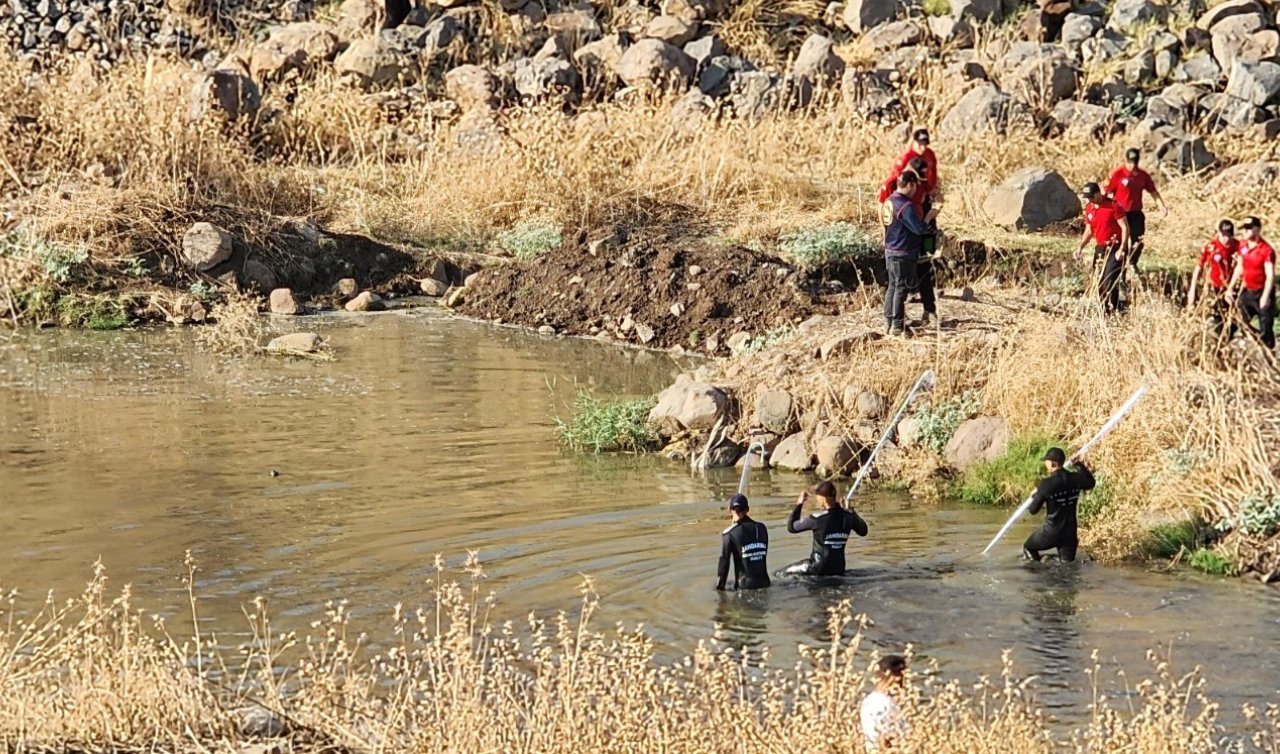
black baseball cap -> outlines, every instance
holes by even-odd
[[[821,481],[809,489],[810,493],[832,500],[836,499],[837,493],[835,486],[831,481]]]
[[[1055,447],[1051,447],[1044,455],[1043,460],[1055,463],[1061,465],[1065,464],[1066,458],[1064,451],[1062,449]]]
[[[877,664],[877,670],[880,675],[884,677],[891,676],[900,676],[905,672],[907,664],[905,658],[900,655],[893,654],[883,657]]]
[[[1261,220],[1255,216],[1250,216],[1245,219],[1241,226],[1242,229],[1260,229],[1262,226]]]
[[[733,510],[744,511],[749,510],[749,504],[748,499],[745,495],[739,494],[734,494],[729,498],[728,505],[728,509]]]
[[[1095,182],[1089,182],[1084,184],[1080,190],[1080,196],[1087,198],[1092,198],[1100,194],[1101,190],[1099,184]]]
[[[911,185],[917,185],[919,182],[919,177],[916,173],[909,171],[903,171],[899,176],[897,180],[897,186],[900,188],[904,188]]]
[[[1218,225],[1218,230],[1221,234],[1230,236],[1234,235],[1235,230],[1233,222],[1228,219],[1223,219]]]
[[[925,171],[927,171],[928,163],[923,157],[915,157],[909,163],[911,168],[919,174],[921,174]]]
[[[1140,151],[1135,148],[1130,148],[1126,150],[1125,155],[1126,162],[1138,163],[1140,159]]]
[[[928,130],[923,128],[915,130],[912,137],[914,141],[923,145],[928,145],[930,142],[930,136]]]

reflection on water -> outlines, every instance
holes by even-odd
[[[1149,647],[1170,654],[1178,672],[1204,665],[1212,693],[1229,709],[1243,701],[1280,702],[1280,599],[1273,590],[1080,563],[1031,567],[1019,563],[1015,543],[993,558],[974,558],[1005,513],[923,505],[896,495],[868,496],[858,503],[872,530],[849,547],[850,575],[832,580],[779,579],[766,592],[718,594],[713,588],[726,500],[738,481],[732,469],[701,476],[655,457],[566,457],[554,443],[553,420],[579,385],[608,394],[643,395],[660,388],[678,368],[666,357],[583,342],[548,339],[419,313],[305,319],[331,339],[340,359],[334,362],[223,359],[200,353],[184,331],[21,334],[0,350],[0,492],[9,532],[0,583],[37,599],[50,587],[63,594],[79,589],[100,556],[116,583],[133,582],[148,611],[178,614],[185,601],[178,576],[184,550],[196,554],[205,619],[226,635],[242,626],[241,606],[259,594],[271,600],[279,629],[305,629],[330,599],[347,598],[372,628],[398,601],[413,606],[428,596],[436,552],[460,563],[469,549],[479,553],[503,618],[576,607],[582,575],[590,575],[603,601],[600,625],[641,623],[668,654],[686,651],[716,630],[757,658],[767,645],[779,663],[791,663],[797,643],[826,641],[829,610],[847,601],[869,620],[866,643],[899,652],[908,644],[959,678],[999,673],[1001,650],[1012,647],[1018,673],[1041,676],[1039,699],[1065,721],[1085,717],[1090,693],[1084,669],[1096,647],[1108,680],[1120,664],[1141,675]],[[751,482],[752,515],[771,528],[770,566],[775,570],[808,554],[811,535],[788,535],[783,525],[803,477],[756,471]]]

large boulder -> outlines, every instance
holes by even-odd
[[[266,349],[269,353],[278,354],[307,354],[319,351],[324,341],[317,333],[293,333],[277,337],[270,341]]]
[[[1151,0],[1117,0],[1112,6],[1111,14],[1108,19],[1108,26],[1119,31],[1129,31],[1142,24],[1156,23],[1163,24],[1168,18],[1168,6]]]
[[[513,80],[516,91],[526,99],[535,100],[551,97],[571,95],[577,92],[578,78],[575,68],[568,61],[558,58],[538,59],[522,58],[515,61]]]
[[[1211,32],[1219,22],[1231,17],[1241,15],[1249,15],[1262,16],[1266,9],[1258,0],[1228,0],[1215,5],[1200,16],[1195,23],[1198,28]]]
[[[1248,102],[1256,107],[1263,107],[1280,104],[1280,65],[1270,62],[1249,63],[1237,58],[1230,66],[1225,94],[1242,101]]]
[[[727,403],[727,398],[724,393],[712,385],[695,381],[689,375],[681,375],[675,383],[659,394],[656,404],[648,416],[649,422],[668,434],[674,434],[682,430],[710,430]]]
[[[790,394],[784,391],[767,391],[762,393],[756,398],[754,424],[772,433],[780,435],[787,435],[795,430],[797,422],[795,412],[794,400]]]
[[[251,119],[257,115],[262,103],[261,91],[248,72],[236,69],[227,68],[210,71],[198,77],[191,90],[188,115],[192,122],[200,121],[210,113],[214,113],[228,120]]]
[[[1202,53],[1193,57],[1185,59],[1176,66],[1170,75],[1173,82],[1216,86],[1222,75],[1222,70],[1211,54]]]
[[[1073,100],[1065,100],[1058,103],[1051,112],[1051,120],[1058,131],[1069,138],[1088,139],[1100,139],[1111,135],[1116,126],[1115,115],[1111,109],[1101,106]]]
[[[788,103],[788,93],[786,81],[775,75],[764,71],[748,71],[735,74],[729,80],[729,100],[735,114],[740,118],[750,121],[756,121],[765,117],[786,107]]]
[[[1206,93],[1198,87],[1187,84],[1172,84],[1164,89],[1161,93],[1148,101],[1147,117],[1163,121],[1167,123],[1184,127],[1199,117],[1201,110],[1201,103]]]
[[[657,39],[643,39],[628,47],[619,60],[615,72],[630,87],[657,87],[674,86],[678,88],[686,87],[695,74],[696,68],[694,61],[679,48]]]
[[[924,436],[924,422],[918,415],[909,415],[900,420],[895,431],[895,442],[900,448],[907,449],[914,448],[922,443]]]
[[[1079,13],[1071,13],[1065,17],[1061,33],[1061,41],[1068,49],[1079,50],[1082,44],[1093,37],[1104,25],[1098,17]]]
[[[365,89],[379,88],[402,82],[410,82],[418,77],[417,57],[408,55],[403,49],[387,40],[385,36],[381,36],[359,39],[351,43],[346,50],[336,58],[335,67],[338,73]]]
[[[977,23],[996,22],[1002,20],[1005,14],[1005,8],[1002,0],[950,0],[949,4],[951,17],[960,20],[966,20]]]
[[[1015,64],[1010,66],[1007,55],[1005,66],[1009,73],[1001,78],[1004,90],[1022,102],[1042,110],[1048,109],[1060,101],[1073,98],[1079,85],[1080,74],[1066,52],[1056,47],[1045,46],[1024,57]]]
[[[839,79],[845,71],[845,62],[834,52],[834,41],[829,37],[812,33],[802,45],[794,63],[792,71],[795,76],[807,78],[814,83],[830,83]]]
[[[1259,191],[1264,194],[1269,193],[1280,183],[1280,162],[1272,161],[1257,161],[1244,163],[1227,168],[1206,184],[1202,190],[1202,195],[1217,197],[1237,192],[1244,194],[1257,195]]]
[[[233,238],[229,232],[208,222],[197,222],[190,227],[182,237],[181,248],[181,255],[185,264],[194,270],[203,272],[208,271],[230,258],[233,250]]]
[[[944,459],[951,466],[962,472],[979,462],[995,460],[1006,454],[1011,437],[1010,429],[1006,420],[996,417],[980,417],[962,422],[944,449]]]
[[[906,20],[887,23],[868,31],[864,37],[864,43],[873,50],[880,53],[889,52],[908,47],[912,47],[920,44],[924,37],[924,31],[920,24],[913,20]]]
[[[344,305],[344,309],[349,312],[365,312],[380,311],[384,310],[386,306],[381,297],[370,291],[365,291],[358,294]]]
[[[895,19],[900,9],[899,0],[847,0],[842,15],[845,24],[853,33],[860,34]]]
[[[1196,172],[1210,168],[1217,163],[1217,158],[1206,146],[1202,137],[1188,132],[1177,126],[1147,120],[1140,123],[1134,132],[1143,155],[1143,165],[1156,166],[1182,173]]]
[[[468,64],[453,68],[445,74],[445,95],[457,103],[464,112],[479,108],[488,109],[498,106],[499,81],[487,70],[481,66]]]
[[[656,39],[673,46],[682,47],[696,37],[698,27],[697,23],[691,23],[677,16],[662,15],[653,19],[645,28],[643,37]]]
[[[306,72],[321,63],[332,60],[338,52],[339,42],[337,35],[329,25],[312,22],[299,22],[273,28],[265,41],[255,46],[250,55],[249,68],[251,75],[258,80],[277,79],[292,71]]]
[[[828,436],[819,441],[815,450],[820,474],[827,476],[841,476],[847,474],[857,466],[862,448],[861,444],[843,436]]]
[[[1248,101],[1221,93],[1214,93],[1202,98],[1200,105],[1204,112],[1203,123],[1213,129],[1231,129],[1242,131],[1266,120],[1268,116],[1267,111],[1254,106]]]
[[[726,54],[727,48],[722,38],[714,34],[710,34],[685,44],[682,50],[699,66],[716,57]],[[799,65],[799,59],[796,64]]]
[[[617,34],[613,34],[581,46],[573,54],[574,60],[581,66],[588,69],[615,71],[626,50],[626,45],[622,37]]]
[[[1280,53],[1280,32],[1265,26],[1266,22],[1261,17],[1249,16],[1234,16],[1217,25],[1211,37],[1211,50],[1218,63],[1225,69],[1229,69],[1232,63],[1238,59],[1254,63],[1266,60],[1274,61]]]
[[[809,451],[805,435],[800,431],[783,439],[773,451],[770,457],[770,465],[776,468],[798,471],[807,471],[814,468],[815,463],[813,454]]]
[[[1061,175],[1055,171],[1039,167],[1028,167],[1019,171],[992,190],[983,205],[984,210],[997,224],[1033,231],[1079,215],[1080,205],[1076,194]]]
[[[982,83],[971,89],[950,109],[940,124],[939,129],[941,133],[957,139],[988,137],[993,134],[1004,133],[1011,123],[1023,118],[1023,109],[994,84]]]
[[[290,288],[278,288],[271,291],[269,298],[269,306],[271,314],[290,315],[298,315],[303,314],[305,310]]]
[[[599,39],[602,33],[602,29],[591,10],[581,7],[570,10],[562,11],[549,14],[543,23],[544,27],[550,32],[564,41],[569,48],[576,49],[584,43]]]

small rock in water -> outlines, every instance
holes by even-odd
[[[438,297],[443,295],[448,291],[449,285],[433,277],[424,278],[420,283],[420,288],[423,294],[434,297]]]
[[[351,278],[344,278],[339,280],[335,286],[335,291],[338,296],[343,299],[349,299],[355,297],[359,292],[359,286],[355,279]]]
[[[381,298],[376,294],[366,290],[358,295],[346,304],[344,308],[350,312],[379,311],[386,308]]]
[[[267,351],[271,353],[314,353],[319,349],[323,341],[317,333],[293,333],[275,338],[267,345]]]
[[[242,735],[253,738],[279,738],[288,732],[287,722],[267,708],[257,704],[234,710],[232,714]]]
[[[287,315],[298,315],[303,313],[304,309],[295,296],[292,290],[288,288],[278,288],[271,291],[270,296],[270,310],[272,314]]]

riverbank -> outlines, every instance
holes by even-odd
[[[521,626],[491,622],[492,602],[474,560],[458,572],[444,570],[438,562],[431,595],[421,607],[400,606],[371,633],[355,634],[352,605],[332,602],[310,632],[278,634],[263,600],[247,608],[248,638],[242,641],[184,632],[177,617],[168,622],[144,617],[147,595],[109,590],[102,569],[78,599],[50,602],[34,616],[21,601],[4,607],[20,616],[0,629],[0,733],[13,751],[362,751],[376,748],[409,751],[635,752],[660,748],[680,753],[835,749],[864,751],[857,707],[872,683],[868,672],[879,652],[867,648],[848,602],[830,613],[826,640],[811,643],[795,666],[773,666],[764,650],[745,658],[733,641],[703,640],[674,662],[659,661],[651,638],[633,628],[598,629],[595,620],[600,600],[586,581],[581,602]],[[1223,728],[1218,707],[1204,694],[1202,677],[1154,653],[1147,673],[1125,668],[1132,693],[1118,703],[1102,692],[1088,708],[1087,723],[1064,731],[1037,703],[1037,684],[1009,660],[975,683],[950,677],[927,661],[913,656],[902,705],[911,732],[894,745],[902,751],[1057,751],[1060,740],[1075,740],[1091,751],[1220,751],[1228,742],[1250,740],[1263,751],[1277,746],[1280,722],[1264,709],[1265,697],[1241,712],[1242,727]],[[191,617],[202,615],[197,570],[184,577]],[[1097,689],[1113,682],[1096,655],[1085,669]]]

